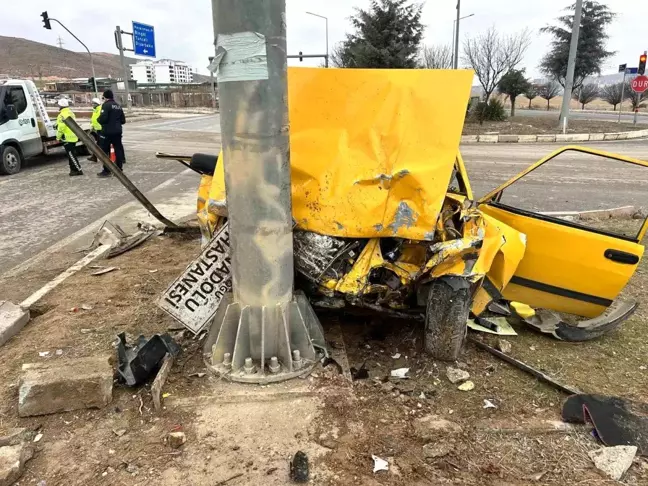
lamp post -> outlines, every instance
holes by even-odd
[[[458,69],[458,42],[459,36],[457,30],[457,20],[462,20],[473,16],[476,14],[469,14],[469,15],[453,20],[453,26],[452,49],[452,64],[454,69]],[[457,62],[454,61],[457,59]],[[456,39],[455,37],[456,34]]]
[[[576,0],[575,8],[575,12],[572,30],[566,77],[560,119],[561,126],[563,127],[563,133],[567,131],[570,104],[573,86],[574,78],[575,65],[578,47],[578,43],[583,4],[583,0]]]
[[[327,17],[314,13],[310,12],[306,12],[307,14],[324,19],[326,23],[326,52],[325,63],[325,67],[329,68],[329,36],[328,19]]]

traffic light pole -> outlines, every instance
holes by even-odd
[[[624,72],[624,73],[622,85],[622,90],[621,99],[619,107],[618,124],[622,123],[621,122],[621,115],[622,111],[623,101],[625,97],[625,86],[626,82],[627,66]]]
[[[128,70],[125,62],[124,51],[122,36],[123,31],[121,30],[120,26],[116,26],[115,35],[115,41],[120,54],[120,60],[123,73],[124,77],[124,83],[127,101],[127,107],[130,112],[132,106],[132,102],[129,87],[129,79]]]
[[[575,63],[578,49],[578,43],[580,30],[580,26],[582,14],[583,0],[576,0],[574,20],[573,23],[568,62],[564,89],[562,106],[560,118],[560,123],[565,132],[568,124],[569,112],[574,80]]]

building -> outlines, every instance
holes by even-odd
[[[183,84],[193,82],[193,77],[192,68],[183,62],[166,59],[153,61],[147,60],[138,62],[130,66],[131,76],[137,83],[149,84],[153,83],[170,84]]]

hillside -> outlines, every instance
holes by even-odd
[[[91,73],[89,58],[87,53],[76,52],[41,43],[20,38],[0,36],[0,77],[27,77],[35,79],[53,77],[73,78],[90,77]],[[122,77],[119,55],[106,53],[93,53],[96,77]],[[137,59],[127,58],[127,64],[135,63]]]

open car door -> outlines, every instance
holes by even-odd
[[[587,225],[579,221],[571,221],[547,214],[517,207],[515,203],[501,201],[505,191],[513,191],[516,183],[565,152],[577,152],[605,158],[604,163],[613,160],[632,165],[632,170],[647,170],[643,178],[648,177],[648,163],[637,159],[607,153],[587,148],[569,146],[560,149],[545,157],[485,196],[479,202],[479,208],[486,214],[525,234],[527,238],[526,251],[511,280],[501,293],[505,300],[521,302],[531,306],[587,317],[598,317],[610,306],[633,275],[645,249],[640,243],[647,229],[646,220],[634,235],[623,235],[598,225]],[[545,198],[551,199],[549,186]],[[602,159],[596,159],[599,166]]]

